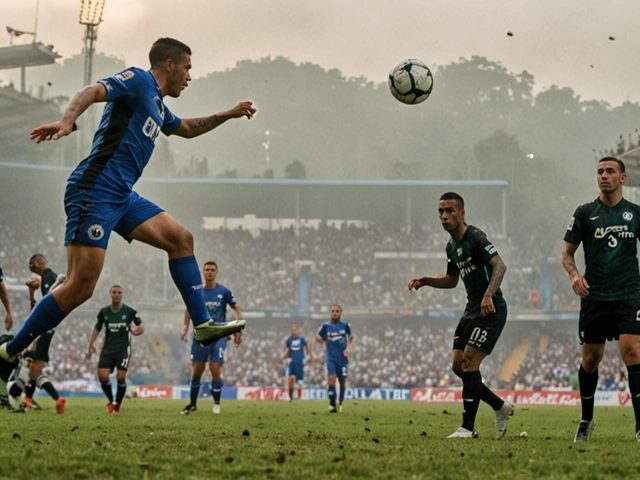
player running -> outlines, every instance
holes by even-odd
[[[294,385],[298,383],[298,394],[297,399],[301,399],[302,389],[302,385],[304,378],[304,370],[305,350],[309,357],[309,365],[313,364],[313,351],[310,347],[305,337],[298,335],[298,327],[295,325],[291,327],[290,334],[285,343],[286,347],[283,357],[287,362],[286,372],[287,384],[289,391],[290,402],[294,400]]]
[[[201,385],[201,380],[208,360],[212,379],[211,390],[214,401],[213,414],[220,414],[220,405],[223,382],[221,375],[226,353],[227,337],[223,337],[212,344],[204,347],[194,338],[192,342],[190,359],[193,367],[190,391],[190,403],[182,409],[181,414],[186,415],[197,409],[197,400]],[[235,313],[236,319],[241,318],[241,310],[234,296],[230,290],[216,281],[219,272],[216,261],[207,261],[203,267],[204,286],[202,292],[209,315],[217,325],[227,325],[226,314],[227,306],[231,307]],[[189,327],[189,313],[185,310],[184,323],[180,333],[181,339],[185,340]],[[234,333],[234,345],[239,346],[242,341],[242,331]]]
[[[627,368],[629,386],[635,418],[635,438],[640,441],[640,278],[637,254],[637,243],[640,236],[640,207],[624,199],[622,189],[626,176],[624,163],[613,156],[600,159],[597,168],[597,179],[600,192],[596,199],[577,208],[565,232],[562,264],[570,279],[573,290],[581,299],[578,334],[582,349],[582,358],[578,374],[582,413],[574,441],[589,441],[594,427],[594,398],[598,381],[598,367],[603,357],[606,340],[618,340],[622,359]],[[577,271],[574,254],[583,242],[585,261],[584,277]]]
[[[64,201],[67,218],[65,240],[67,248],[68,266],[66,283],[44,298],[31,313],[14,338],[0,346],[0,357],[7,361],[12,360],[38,336],[55,327],[73,310],[91,297],[103,267],[109,238],[114,231],[128,241],[137,240],[168,252],[170,272],[188,310],[195,328],[194,335],[201,344],[207,345],[243,329],[246,323],[241,320],[218,326],[210,319],[201,294],[202,282],[194,253],[193,235],[161,208],[133,191],[133,186],[141,175],[155,147],[155,141],[160,133],[191,138],[207,133],[231,119],[246,117],[250,120],[257,111],[249,101],[242,102],[231,109],[208,117],[180,119],[171,112],[162,100],[167,96],[177,98],[191,80],[191,49],[183,43],[171,38],[161,38],[154,43],[149,53],[150,71],[133,67],[84,88],[75,95],[59,121],[36,127],[29,136],[38,143],[48,140],[58,140],[76,129],[76,120],[91,104],[107,102],[89,156],[78,165],[68,178]]]
[[[356,339],[348,322],[341,320],[342,310],[341,306],[333,304],[330,313],[331,317],[330,321],[322,323],[316,335],[315,341],[326,346],[326,365],[328,378],[327,383],[328,387],[329,409],[330,413],[342,412],[342,407],[346,390],[346,382],[348,375],[348,368],[349,358]],[[336,410],[336,379],[338,379],[340,385],[339,402],[338,408]]]
[[[492,352],[506,323],[507,306],[499,287],[506,271],[506,266],[494,246],[481,230],[465,222],[464,200],[457,193],[447,192],[440,197],[438,209],[441,224],[451,237],[445,248],[448,260],[446,274],[435,277],[412,278],[408,283],[408,290],[417,290],[424,286],[445,289],[455,288],[462,276],[467,295],[467,305],[454,333],[452,369],[463,381],[463,412],[462,425],[447,438],[477,438],[479,433],[475,430],[475,420],[480,400],[485,401],[494,409],[498,440],[506,434],[508,417],[512,415],[514,407],[493,393],[483,382],[479,369],[483,359]]]
[[[95,351],[94,345],[100,331],[105,328],[105,338],[98,364],[98,376],[102,389],[108,400],[106,410],[108,414],[120,416],[120,408],[126,392],[126,376],[131,356],[131,335],[138,336],[144,333],[144,326],[136,310],[122,302],[123,296],[123,289],[118,285],[113,285],[110,290],[111,304],[101,309],[97,316],[97,321],[92,332],[86,356],[88,360]],[[112,386],[108,376],[116,369],[117,390],[115,400],[113,396]]]

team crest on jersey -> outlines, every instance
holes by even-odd
[[[126,314],[124,314],[123,316],[122,314],[122,319],[125,320],[126,320],[127,316],[126,318]]]
[[[89,238],[96,241],[101,239],[104,235],[104,230],[102,226],[98,224],[95,224],[90,226],[87,233],[88,233]]]
[[[462,256],[463,250],[461,247],[459,248],[457,248],[456,252],[458,257]]]
[[[624,213],[623,211],[622,218],[626,221],[630,221],[633,219],[633,215],[631,212],[625,211]]]
[[[222,294],[218,294],[217,297],[217,298],[222,299],[223,297],[223,295]]]

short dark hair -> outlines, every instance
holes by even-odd
[[[47,261],[43,254],[37,253],[39,254],[35,254],[29,259],[29,263],[30,263],[36,260],[41,260],[47,263]]]
[[[458,194],[454,192],[446,192],[440,197],[440,201],[447,200],[455,200],[459,205],[461,209],[464,209],[464,201],[462,197]]]
[[[149,60],[152,68],[158,67],[167,60],[170,59],[177,64],[181,60],[184,55],[191,55],[191,49],[185,44],[175,39],[167,37],[164,37],[157,40],[152,46],[149,53]]]
[[[216,262],[212,260],[208,260],[210,261],[206,261],[203,265],[203,270],[206,265],[212,265],[216,267],[217,270],[218,268],[218,266]]]
[[[123,290],[121,286],[116,284],[116,285],[111,286],[109,290],[110,293],[114,288],[118,288],[122,290]]]
[[[599,160],[598,164],[603,162],[610,161],[616,162],[618,164],[620,171],[620,173],[625,173],[626,171],[625,165],[623,161],[617,158],[612,156],[607,156],[609,157],[603,157],[603,158]]]
[[[338,304],[334,304],[331,306],[331,310],[334,307],[338,307],[340,310],[341,313],[343,311],[342,307]]]

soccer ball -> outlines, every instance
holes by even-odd
[[[395,98],[401,102],[407,104],[419,104],[429,97],[433,88],[433,78],[430,69],[421,61],[414,58],[404,60],[399,63],[390,71],[388,83],[390,91]]]

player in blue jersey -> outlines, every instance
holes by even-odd
[[[320,327],[314,340],[318,343],[326,345],[326,363],[328,379],[327,383],[328,387],[328,396],[330,404],[329,409],[331,413],[341,412],[346,389],[346,380],[348,376],[348,366],[349,358],[355,342],[356,337],[353,335],[351,327],[349,323],[341,320],[342,310],[341,306],[334,304],[331,308],[330,314],[331,318],[329,322],[324,322]],[[340,385],[339,402],[338,409],[336,409],[336,379],[338,379]]]
[[[197,401],[201,384],[201,380],[208,360],[212,379],[211,386],[211,392],[214,400],[213,413],[220,414],[220,402],[223,383],[221,375],[226,353],[227,337],[223,337],[214,343],[204,347],[193,337],[190,358],[192,362],[192,375],[190,393],[190,403],[180,412],[184,416],[197,409]],[[226,314],[227,306],[231,307],[234,311],[236,318],[242,318],[241,310],[232,292],[227,288],[217,282],[218,268],[216,261],[207,261],[203,268],[204,286],[202,293],[208,311],[213,321],[218,325],[227,325]],[[185,310],[184,323],[180,335],[182,339],[186,339],[190,322],[189,312]],[[237,347],[242,341],[242,331],[234,333],[234,343]]]
[[[30,136],[37,143],[47,140],[58,140],[74,131],[77,118],[93,103],[107,102],[88,157],[79,164],[69,177],[65,193],[65,209],[67,216],[65,240],[68,260],[67,282],[40,301],[12,340],[0,346],[0,358],[10,360],[42,333],[55,327],[73,310],[91,297],[103,267],[109,238],[113,230],[128,241],[138,240],[167,252],[171,275],[186,305],[195,328],[194,335],[204,346],[243,329],[245,325],[244,319],[216,326],[210,318],[201,295],[202,281],[194,253],[193,235],[167,213],[132,190],[152,154],[159,133],[191,138],[207,133],[230,119],[245,117],[251,119],[256,112],[251,102],[243,101],[231,109],[208,117],[181,119],[175,116],[162,101],[165,96],[178,97],[191,79],[191,49],[183,43],[171,38],[161,38],[154,43],[149,54],[150,70],[131,68],[86,87],[75,95],[59,121],[34,128]]]
[[[637,244],[640,233],[640,206],[630,202],[623,197],[623,185],[626,179],[626,168],[622,161],[614,157],[604,157],[597,164],[597,179],[600,192],[596,199],[577,208],[565,232],[562,264],[569,277],[574,293],[581,298],[578,335],[582,348],[582,357],[578,375],[582,415],[574,438],[574,442],[589,441],[594,428],[594,399],[598,382],[598,367],[603,357],[606,341],[618,340],[622,359],[627,369],[629,387],[635,418],[635,437],[640,442],[640,275]],[[575,258],[575,253],[582,242],[584,252],[585,264],[584,276],[578,272]]]
[[[451,237],[445,248],[448,260],[446,274],[433,277],[412,278],[408,283],[408,290],[417,290],[424,286],[446,289],[455,288],[462,277],[467,295],[467,304],[454,334],[452,362],[452,369],[463,381],[463,412],[462,425],[449,438],[477,438],[478,434],[474,427],[480,400],[487,402],[494,410],[498,440],[506,434],[507,420],[513,413],[514,406],[497,396],[483,383],[480,368],[482,361],[492,352],[506,323],[507,306],[499,288],[507,268],[495,247],[481,230],[465,222],[464,200],[457,193],[447,192],[440,197],[438,211],[441,224]]]
[[[295,325],[291,327],[290,334],[285,343],[286,347],[283,357],[287,362],[286,372],[287,382],[289,393],[290,401],[294,401],[294,385],[298,382],[298,399],[301,399],[302,387],[302,383],[304,379],[304,370],[305,350],[309,357],[309,365],[313,364],[313,351],[305,337],[298,335],[298,327]]]

